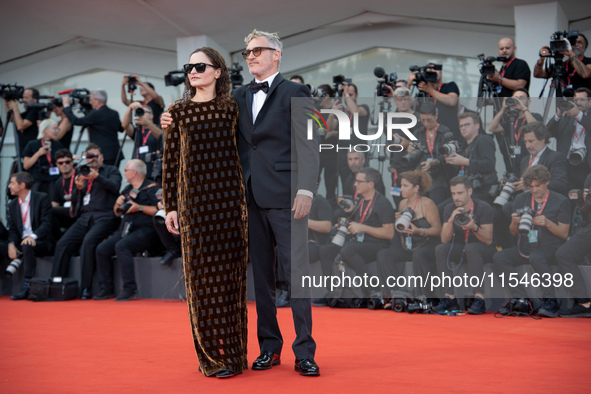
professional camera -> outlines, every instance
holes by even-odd
[[[531,230],[533,225],[532,226],[533,217],[535,217],[535,212],[530,208],[526,206],[526,207],[520,209],[516,209],[515,212],[520,218],[518,229],[519,233],[523,234],[527,234]]]
[[[579,30],[571,30],[569,31],[558,31],[552,34],[551,39],[549,46],[550,51],[555,55],[557,52],[566,50],[568,47],[564,39],[565,37],[571,45],[571,47],[574,46],[579,35]]]
[[[353,79],[349,78],[345,78],[344,75],[340,74],[340,75],[333,76],[333,82],[334,86],[335,94],[338,97],[342,97],[342,89],[339,87],[344,83],[351,83]]]
[[[425,300],[415,299],[414,298],[413,302],[407,304],[406,309],[408,313],[429,313],[431,312],[433,308],[433,304],[432,303]]]
[[[28,102],[30,103],[26,103],[25,107],[28,109],[36,109],[38,112],[38,117],[40,121],[47,119],[49,117],[49,113],[53,108],[53,103],[51,102],[47,103],[33,102]]]
[[[145,163],[153,163],[152,172],[148,176],[152,179],[158,181],[162,174],[163,154],[159,151],[154,152],[149,152],[145,154],[144,159]]]
[[[356,201],[352,196],[348,195],[344,195],[342,199],[339,203],[339,206],[342,210],[346,211],[350,211],[354,209],[357,205],[360,200],[360,198],[359,197]]]
[[[378,295],[373,295],[368,301],[368,306],[367,304],[368,309],[372,310],[383,309],[385,304],[384,299]]]
[[[144,108],[140,107],[135,110],[135,117],[142,117],[145,113],[145,112]]]
[[[436,70],[441,70],[442,66],[440,65],[433,65],[432,67],[429,65],[420,67],[415,64],[408,69],[412,72],[417,72],[414,81],[415,85],[421,82],[437,82],[438,78],[437,73],[433,71],[427,71],[428,68],[432,68]]]
[[[411,208],[407,208],[400,212],[401,216],[396,220],[395,225],[396,230],[400,231],[405,230],[410,228],[410,224],[412,220],[415,216],[415,211]]]
[[[584,160],[587,154],[587,149],[584,147],[580,147],[575,149],[571,149],[568,154],[567,158],[569,162],[572,166],[577,166],[581,164]]]
[[[70,96],[73,102],[73,105],[78,106],[82,109],[83,113],[86,114],[92,110],[92,106],[90,104],[90,90],[83,88],[81,89],[75,89],[71,91]]]
[[[397,81],[397,73],[394,72],[387,75],[383,67],[377,66],[374,70],[374,74],[378,79],[378,84],[376,88],[376,96],[383,96],[389,92],[388,86],[393,90],[395,90],[395,85]]]
[[[126,213],[130,208],[132,204],[132,202],[136,200],[139,193],[139,190],[134,188],[128,194],[124,196],[124,201],[117,209],[117,214],[121,216],[122,215]]]
[[[16,83],[12,84],[0,84],[0,97],[7,101],[23,99],[22,98],[25,88],[22,86],[16,85]]]
[[[482,175],[480,174],[473,174],[475,175],[470,175],[467,177],[471,180],[472,184],[472,188],[474,191],[479,189],[483,187],[484,186],[482,182]]]
[[[565,112],[571,109],[576,105],[571,97],[562,97],[561,98],[557,98],[557,107],[561,112]]]
[[[312,85],[308,84],[305,85],[309,88],[312,97],[321,98],[328,96],[328,93],[323,90],[324,89],[319,89]]]
[[[6,269],[6,276],[11,277],[13,276],[20,267],[22,263],[22,260],[18,258],[13,260],[12,260]]]
[[[570,200],[574,202],[577,206],[581,206],[587,204],[591,204],[591,193],[587,193],[587,195],[585,199],[583,199],[583,194],[584,196],[583,190],[579,189],[573,189],[568,192],[568,196]]]
[[[423,159],[428,153],[427,148],[418,143],[414,143],[413,145],[415,149],[414,151],[405,155],[401,159],[401,164],[405,166],[415,168]]]
[[[234,64],[233,62],[233,67],[229,69],[230,75],[230,80],[232,85],[232,89],[242,85],[243,81],[243,77],[241,73],[243,69],[243,67],[236,62]]]
[[[460,150],[461,149],[459,143],[456,141],[451,141],[439,147],[439,153],[447,156],[451,157],[455,156],[456,152]]]
[[[506,61],[505,57],[495,57],[493,56],[485,57],[484,54],[479,54],[478,57],[481,62],[480,65],[480,72],[482,76],[494,75],[496,70],[495,65],[494,67],[493,62],[498,61]]]
[[[127,82],[128,87],[128,91],[132,92],[136,90],[137,86],[137,78],[131,75],[129,75],[127,76],[128,80],[128,84]]]
[[[503,178],[500,183],[495,185],[491,187],[489,194],[496,197],[493,204],[503,206],[508,203],[512,196],[515,190],[514,182],[520,180],[512,173],[505,173]]]
[[[467,225],[470,221],[471,218],[474,218],[474,215],[472,213],[464,211],[460,211],[454,218],[454,224],[457,226],[461,227]]]
[[[181,70],[177,70],[175,71],[171,71],[169,72],[164,76],[165,86],[177,86],[185,82],[186,78],[186,74]]]
[[[79,160],[75,160],[73,163],[73,166],[77,173],[81,175],[86,176],[90,174],[92,168],[96,168],[96,164],[92,164],[96,161],[94,160],[90,163],[86,163],[86,159],[95,159],[98,157],[91,153],[84,152]]]
[[[339,218],[339,227],[336,235],[332,238],[332,243],[340,247],[342,247],[346,241],[351,232],[348,231],[348,227],[350,223],[346,218]]]

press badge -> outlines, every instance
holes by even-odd
[[[528,233],[528,237],[529,243],[537,243],[538,241],[538,230],[530,230]]]
[[[361,232],[357,234],[357,241],[361,243],[364,241],[364,237],[365,233],[363,232]]]
[[[459,172],[459,176],[463,176],[464,174],[464,170],[460,170]]]
[[[496,91],[497,89],[497,94],[500,94],[503,88],[503,87],[502,85],[498,85]]]
[[[513,149],[514,156],[515,155],[521,155],[521,146],[515,146]]]
[[[71,206],[71,201],[65,201],[63,205],[64,208],[70,208]]]
[[[392,187],[390,191],[390,194],[393,196],[401,196],[401,189],[398,187]]]
[[[60,175],[59,168],[57,167],[50,167],[49,170],[49,175]]]
[[[406,248],[409,250],[413,249],[412,248],[412,240],[411,236],[407,236],[406,239]]]
[[[139,147],[138,153],[140,154],[144,154],[149,152],[149,147],[147,146],[143,146]]]
[[[83,205],[85,206],[89,204],[90,202],[91,196],[90,194],[86,194],[83,199]]]

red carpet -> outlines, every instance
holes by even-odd
[[[290,309],[280,309],[279,315],[285,341],[282,364],[269,371],[246,371],[242,375],[225,380],[206,378],[197,371],[198,364],[192,345],[186,304],[174,301],[140,300],[124,303],[112,301],[79,301],[34,303],[27,301],[15,302],[0,296],[0,393],[107,393],[283,392],[316,393],[422,392],[549,392],[588,393],[591,352],[591,319],[566,319],[494,318],[491,313],[481,316],[440,316],[397,314],[391,311],[350,310],[314,308],[314,336],[318,344],[317,361],[321,369],[321,377],[302,377],[293,371],[293,354],[290,347],[294,336]],[[256,342],[256,319],[254,303],[249,303],[249,363],[259,354]]]

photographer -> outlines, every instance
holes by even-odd
[[[45,119],[39,126],[39,132],[38,139],[29,141],[22,152],[23,160],[23,169],[31,173],[35,182],[31,190],[50,194],[52,185],[59,176],[59,170],[56,164],[55,152],[62,148],[61,142],[55,141],[58,131],[58,125],[53,119]]]
[[[431,103],[424,103],[419,107],[420,119],[423,127],[417,131],[415,135],[418,139],[417,144],[418,149],[411,145],[407,148],[407,152],[414,157],[420,157],[419,164],[414,166],[414,168],[429,172],[433,180],[431,187],[428,192],[428,196],[437,205],[441,203],[447,199],[449,195],[449,181],[457,172],[457,168],[446,164],[444,156],[439,153],[442,146],[452,140],[453,136],[448,127],[438,122],[438,116],[436,107]],[[414,163],[414,159],[410,162]]]
[[[414,275],[420,276],[424,278],[429,269],[423,271],[422,268],[430,266],[435,259],[435,247],[439,242],[441,227],[440,215],[436,205],[429,198],[421,196],[421,192],[430,189],[431,178],[428,173],[416,170],[404,172],[400,175],[401,181],[401,192],[403,199],[400,204],[400,211],[395,213],[396,223],[396,232],[390,247],[379,251],[376,258],[380,282],[384,284],[390,276],[395,277],[403,275],[406,261],[413,261],[414,269]],[[418,297],[424,296],[423,289],[418,289],[416,293]],[[407,217],[402,217],[403,212],[407,212]]]
[[[8,229],[9,233],[8,244],[8,256],[12,261],[11,265],[14,269],[15,263],[24,264],[24,271],[25,282],[22,290],[10,298],[14,300],[27,299],[31,279],[35,276],[36,268],[36,256],[43,256],[48,255],[52,252],[54,245],[53,237],[51,231],[51,205],[47,194],[31,191],[33,180],[29,173],[19,172],[11,176],[10,182],[8,187],[12,196],[16,197],[8,205]]]
[[[500,40],[498,44],[498,50],[499,56],[504,58],[503,65],[499,71],[495,70],[493,75],[488,76],[488,79],[494,82],[498,85],[496,94],[500,97],[512,97],[512,94],[518,89],[523,89],[528,92],[530,83],[531,73],[529,66],[524,60],[518,59],[515,56],[516,47],[512,38],[505,37]]]
[[[74,179],[75,185],[72,192],[70,214],[78,220],[70,227],[57,244],[54,257],[52,276],[67,277],[71,257],[80,248],[80,258],[82,266],[81,299],[86,300],[92,297],[91,289],[95,267],[95,252],[97,245],[110,235],[118,227],[119,219],[113,214],[113,206],[116,201],[121,183],[121,173],[113,166],[103,164],[104,158],[99,146],[91,143],[87,147],[84,155],[87,166],[79,166]]]
[[[524,88],[518,88],[512,92],[511,99],[505,98],[502,102],[502,107],[494,117],[489,126],[489,131],[495,134],[505,163],[506,172],[516,174],[521,174],[520,164],[523,157],[527,156],[526,151],[525,143],[523,139],[522,127],[530,123],[538,121],[542,121],[542,116],[536,113],[532,113],[528,110],[531,103],[529,93]]]
[[[158,210],[156,192],[159,188],[157,184],[146,179],[146,165],[142,160],[132,159],[127,164],[124,171],[124,175],[129,185],[125,187],[115,203],[113,210],[116,216],[123,216],[119,230],[96,248],[97,274],[100,286],[98,294],[94,296],[95,301],[114,298],[113,274],[113,266],[112,257],[116,255],[123,283],[123,290],[115,300],[120,301],[127,301],[132,299],[137,292],[137,285],[135,280],[134,261],[134,254],[142,252],[158,241],[158,236],[152,222],[152,217]]]
[[[39,97],[39,91],[34,88],[26,88],[22,95],[22,102],[25,106],[25,112],[19,112],[18,100],[10,100],[6,101],[6,112],[12,110],[15,125],[17,130],[20,132],[19,139],[20,152],[22,153],[28,142],[36,139],[38,134],[38,124],[40,108],[28,108],[27,103],[38,103]]]
[[[342,247],[332,243],[320,249],[320,256],[323,274],[331,275],[335,257],[340,253],[343,262],[355,271],[356,275],[361,276],[366,272],[366,264],[375,260],[378,251],[388,247],[394,235],[394,211],[389,200],[376,190],[376,185],[382,176],[378,171],[370,167],[360,168],[356,174],[355,187],[357,195],[362,197],[355,210],[353,220],[347,220],[347,234],[351,234],[353,238],[347,242]]]
[[[442,65],[438,64],[430,63],[426,66],[426,71],[435,73],[437,80],[433,82],[420,81],[416,84],[419,91],[418,98],[424,98],[416,101],[422,104],[427,100],[433,102],[436,106],[439,119],[439,123],[444,125],[452,131],[455,139],[459,139],[460,135],[457,115],[458,113],[458,105],[460,92],[458,87],[455,82],[442,83]],[[418,72],[414,70],[410,75],[406,85],[409,90],[417,77]]]
[[[319,170],[319,184],[322,171],[324,170],[323,176],[326,189],[326,199],[334,206],[336,206],[336,195],[338,187],[338,151],[331,149],[320,151],[319,156],[320,163]],[[328,84],[319,85],[317,90],[325,95],[320,98],[317,105],[319,109],[328,109],[326,108],[338,109],[340,101],[331,99],[334,97],[334,91]],[[338,145],[338,128],[334,114],[329,114],[326,125],[330,125],[323,135],[320,135],[320,143],[330,144],[336,146]]]
[[[391,152],[389,157],[390,165],[388,169],[392,174],[392,188],[390,192],[394,201],[395,208],[399,206],[402,199],[401,194],[400,186],[401,181],[400,174],[404,172],[414,170],[414,166],[402,162],[403,154]],[[404,87],[400,87],[393,91],[393,99],[396,106],[396,112],[413,114],[418,119],[420,119],[420,114],[412,108],[411,103],[410,90]],[[400,139],[400,143],[404,148],[406,153],[410,142],[403,133],[393,133]],[[391,122],[398,124],[408,122],[408,118],[394,118]],[[422,127],[420,122],[408,130],[414,134]],[[387,84],[386,86],[391,89]]]
[[[55,162],[60,172],[60,177],[56,180],[52,186],[51,195],[50,194],[54,221],[54,234],[58,240],[61,239],[63,229],[67,230],[76,220],[70,216],[71,198],[75,184],[74,179],[75,173],[72,153],[68,149],[64,148],[55,152]]]
[[[585,255],[591,254],[591,196],[589,193],[591,189],[591,174],[589,174],[585,181],[583,193],[583,200],[586,207],[586,212],[581,223],[565,243],[556,252],[555,257],[559,272],[566,274],[571,273],[573,276],[573,285],[569,290],[570,293],[575,295],[575,302],[568,312],[560,315],[562,317],[591,317],[591,300],[588,295],[586,288],[584,279],[578,266],[583,260]]]
[[[484,264],[490,262],[490,258],[496,250],[493,244],[493,232],[494,212],[491,206],[485,202],[477,199],[473,199],[472,181],[467,176],[458,176],[451,179],[450,186],[453,202],[446,206],[443,213],[443,224],[441,232],[441,244],[435,248],[437,272],[445,272],[454,271],[464,264],[468,275],[482,277],[484,272]],[[445,286],[445,281],[441,291],[446,295],[434,309],[439,313],[460,309],[454,294],[453,288]],[[486,310],[484,298],[483,287],[474,287],[474,301],[467,311],[470,314],[483,314]],[[451,268],[451,262],[456,262],[456,268]],[[424,271],[428,271],[428,267],[424,267]]]
[[[515,266],[530,264],[537,274],[552,273],[551,264],[554,264],[554,256],[559,247],[563,244],[568,235],[571,221],[571,204],[566,197],[548,189],[548,185],[551,179],[551,173],[543,165],[535,165],[527,169],[522,177],[524,184],[529,190],[519,195],[515,198],[513,206],[515,211],[512,215],[512,220],[509,228],[512,235],[518,239],[517,246],[502,250],[494,255],[494,263],[499,272],[505,273],[507,279]],[[554,290],[549,287],[541,287],[545,303],[538,311],[538,316],[551,317],[557,317],[559,307],[554,295]],[[527,297],[525,290],[522,286],[517,286],[512,290],[513,300],[509,303],[514,304]],[[507,308],[502,308],[499,312],[503,314],[508,313]]]
[[[154,85],[149,82],[144,82],[136,75],[128,75],[123,77],[121,89],[121,100],[124,105],[129,106],[132,102],[127,96],[125,87],[127,84],[131,95],[135,90],[138,84],[140,88],[140,93],[143,98],[142,105],[146,105],[150,108],[153,115],[153,119],[157,119],[159,123],[160,116],[164,109],[164,101],[162,97],[155,92]],[[148,171],[148,176],[151,174]]]
[[[56,139],[61,143],[64,148],[69,149],[73,135],[73,125],[69,120],[64,112],[63,100],[60,98],[52,100],[52,111],[59,119],[58,124],[59,130]]]
[[[547,124],[548,129],[552,135],[557,141],[556,150],[566,156],[567,160],[569,189],[580,189],[583,184],[586,177],[591,171],[591,155],[589,155],[589,149],[591,149],[591,117],[589,114],[591,90],[584,88],[577,88],[574,94],[574,103],[567,101],[559,102],[559,106],[556,110],[556,114]],[[562,104],[563,108],[559,108]]]
[[[133,158],[142,160],[146,165],[147,171],[146,175],[148,179],[156,180],[153,173],[154,165],[154,160],[157,156],[157,153],[162,152],[161,139],[163,132],[153,121],[154,117],[152,110],[149,106],[140,104],[139,102],[133,102],[128,107],[123,117],[122,125],[128,136],[134,140]],[[134,118],[135,128],[132,123],[132,114],[136,115]],[[157,177],[161,178],[161,168]]]
[[[123,131],[118,113],[106,106],[107,98],[107,93],[103,90],[95,90],[90,93],[89,103],[92,109],[90,113],[80,118],[73,114],[71,105],[70,96],[65,96],[62,98],[64,106],[64,113],[73,125],[88,127],[90,141],[99,146],[104,153],[104,160],[105,164],[119,166],[115,162],[119,148],[119,144],[117,132]],[[122,154],[119,159],[123,158]]]
[[[460,169],[458,174],[467,176],[472,180],[473,194],[477,199],[492,203],[490,196],[488,192],[491,186],[498,183],[495,166],[496,165],[495,146],[493,139],[489,136],[480,134],[480,117],[475,112],[464,112],[458,116],[459,120],[460,131],[465,142],[458,153],[451,151],[456,147],[452,144],[444,145],[441,150],[451,153],[444,154],[446,163]]]
[[[572,49],[567,49],[563,51],[558,51],[558,55],[568,56],[568,60],[565,65],[566,80],[561,82],[568,88],[577,89],[583,87],[591,89],[591,58],[583,56],[588,46],[588,41],[585,35],[579,33],[576,39],[576,43],[572,45]],[[535,65],[533,75],[537,78],[548,79],[554,77],[554,70],[549,70],[544,67],[544,60],[552,55],[549,46],[543,46],[539,52],[539,58]]]

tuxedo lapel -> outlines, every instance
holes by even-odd
[[[270,106],[273,105],[273,97],[274,93],[278,86],[284,79],[280,73],[274,78],[272,85],[269,88],[269,90],[266,96],[265,101],[259,112],[255,121],[255,126],[261,121],[265,118],[265,114],[269,109]]]

